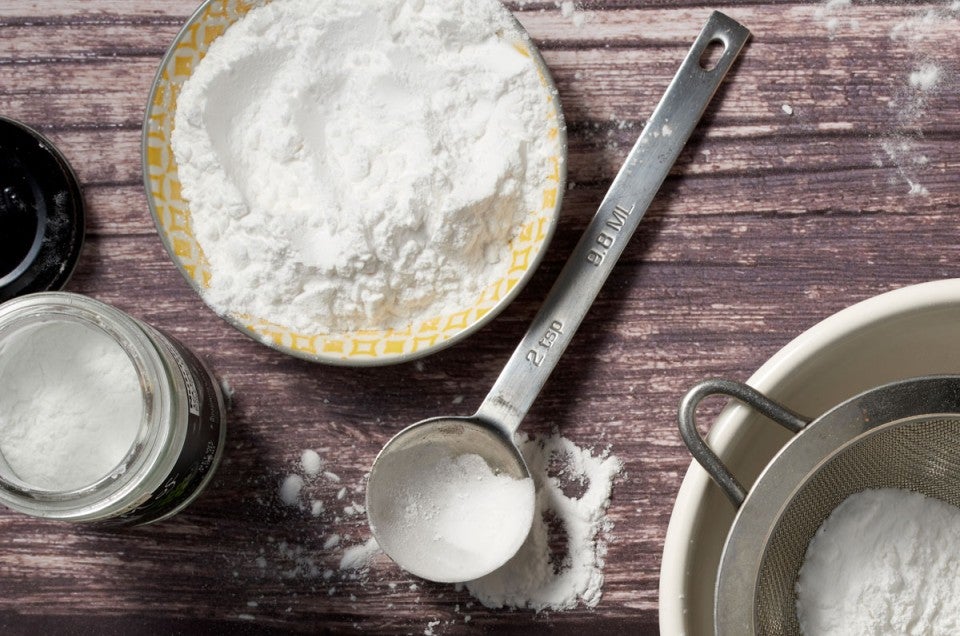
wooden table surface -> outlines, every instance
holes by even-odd
[[[582,26],[549,2],[509,2],[540,47],[559,87],[568,123],[570,180],[557,233],[542,266],[521,296],[485,329],[459,345],[417,363],[363,370],[318,366],[286,357],[244,337],[205,308],[171,263],[149,217],[141,178],[140,125],[147,93],[161,57],[197,0],[0,0],[0,114],[25,121],[49,135],[72,162],[82,181],[89,212],[88,237],[79,267],[67,289],[106,301],[176,335],[205,358],[235,391],[225,460],[210,488],[188,510],[167,523],[115,533],[79,529],[0,511],[0,629],[5,634],[380,632],[417,633],[654,633],[658,630],[657,591],[662,546],[676,492],[689,461],[675,427],[675,408],[685,388],[708,375],[743,379],[802,330],[855,301],[909,284],[958,275],[960,254],[956,233],[960,201],[960,5],[949,0],[934,3],[746,1],[715,7],[698,0],[603,0],[582,2]],[[594,609],[553,612],[487,610],[450,586],[417,582],[381,557],[366,580],[321,580],[308,567],[336,569],[339,549],[323,550],[323,537],[337,531],[356,543],[367,536],[363,518],[319,519],[281,505],[276,488],[306,447],[318,450],[355,499],[376,450],[402,426],[435,413],[468,413],[478,405],[515,346],[697,32],[713,7],[748,25],[754,35],[524,425],[529,432],[546,433],[555,427],[581,446],[608,447],[626,464],[608,513],[614,525],[602,602]],[[910,75],[925,63],[940,69],[939,83],[927,90],[910,85]],[[321,481],[310,494],[334,506],[337,486]]]

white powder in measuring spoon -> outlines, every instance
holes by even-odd
[[[797,614],[802,632],[807,636],[831,635],[960,634],[960,509],[944,502],[900,489],[873,489],[851,495],[833,511],[810,542],[796,584]]]
[[[557,143],[549,138],[548,95],[532,58],[517,49],[505,34],[516,30],[510,14],[495,0],[276,0],[245,15],[212,44],[179,95],[172,142],[184,196],[190,203],[192,229],[210,265],[211,279],[203,297],[218,312],[257,317],[306,333],[406,326],[417,320],[453,313],[472,306],[485,286],[506,275],[511,264],[509,244],[529,212],[540,208]]]
[[[0,343],[0,454],[16,478],[34,488],[56,491],[72,490],[94,483],[119,465],[135,441],[143,413],[142,393],[136,368],[121,346],[106,334],[92,327],[73,322],[55,322],[19,329]],[[0,471],[8,472],[1,462]]]
[[[512,556],[524,541],[529,531],[534,509],[534,486],[531,478],[516,479],[504,474],[495,474],[483,458],[474,454],[451,456],[449,449],[439,444],[424,444],[401,451],[394,451],[383,458],[378,466],[381,481],[389,486],[377,491],[384,500],[370,503],[383,515],[374,529],[384,550],[403,567],[415,574],[426,573],[433,579],[452,582],[471,580],[494,569]]]

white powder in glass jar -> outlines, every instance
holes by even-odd
[[[797,615],[802,633],[807,636],[834,635],[862,636],[896,634],[960,634],[960,508],[916,493],[897,489],[871,489],[850,496],[833,511],[810,542],[796,583]]]
[[[216,40],[184,86],[178,100],[172,143],[184,195],[190,205],[192,228],[210,266],[211,278],[203,297],[217,312],[261,318],[307,334],[398,327],[471,307],[485,286],[505,275],[511,265],[509,243],[530,211],[540,209],[557,142],[550,139],[549,96],[532,58],[517,48],[505,34],[517,29],[510,14],[496,0],[276,0],[250,12]]]
[[[133,363],[119,344],[106,334],[92,327],[73,322],[52,322],[17,330],[0,344],[0,453],[8,468],[19,480],[34,488],[55,491],[73,490],[96,482],[117,467],[132,447],[141,423],[143,404],[139,376]]]

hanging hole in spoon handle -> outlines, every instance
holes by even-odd
[[[694,43],[613,182],[608,192],[524,337],[474,417],[498,427],[509,437],[514,433],[545,383],[623,251],[719,86],[749,37],[748,29],[721,13],[714,12]],[[725,47],[711,70],[702,69],[700,60],[707,46],[715,40]]]
[[[699,432],[696,421],[696,409],[705,398],[715,395],[723,395],[734,399],[754,409],[771,420],[794,433],[798,433],[808,424],[809,420],[767,397],[749,385],[729,380],[713,379],[701,382],[688,391],[681,402],[679,410],[679,426],[682,438],[691,454],[723,491],[735,508],[739,509],[746,497],[747,491],[734,476],[729,469],[709,446]]]
[[[699,59],[700,67],[706,71],[710,71],[714,69],[723,53],[725,46],[722,40],[718,39],[714,39],[709,41],[701,54]]]

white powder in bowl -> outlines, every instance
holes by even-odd
[[[33,488],[55,491],[73,490],[96,482],[118,466],[134,443],[141,422],[143,407],[139,376],[132,362],[119,344],[98,329],[73,322],[52,322],[18,330],[0,342],[0,454],[16,477]]]
[[[203,297],[218,313],[261,318],[306,334],[407,326],[414,321],[453,313],[472,306],[484,287],[506,274],[511,265],[509,243],[530,211],[540,209],[557,142],[550,139],[549,96],[532,58],[516,48],[506,34],[517,29],[509,13],[495,0],[276,0],[249,13],[216,40],[184,86],[178,100],[172,143],[184,195],[190,205],[192,228],[210,266],[211,278]]]
[[[831,635],[960,634],[960,509],[944,502],[900,489],[872,489],[851,495],[833,511],[810,542],[796,584],[797,614],[802,632],[807,636]]]
[[[483,458],[475,454],[451,455],[448,447],[435,443],[426,443],[407,449],[392,452],[378,461],[379,480],[387,487],[377,489],[378,500],[369,503],[378,510],[379,517],[370,521],[383,549],[402,567],[414,574],[438,581],[455,582],[471,580],[489,572],[506,562],[523,543],[530,529],[534,511],[534,487],[532,478],[516,479],[504,474],[495,474]]]

